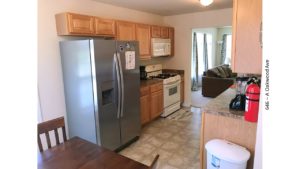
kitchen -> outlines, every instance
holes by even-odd
[[[66,111],[63,87],[62,74],[60,63],[60,58],[58,41],[63,40],[68,40],[79,39],[76,37],[71,37],[57,36],[55,26],[56,24],[53,16],[58,13],[70,11],[75,13],[99,17],[107,19],[115,19],[129,21],[143,24],[147,23],[147,24],[163,26],[168,25],[175,28],[175,50],[175,57],[161,57],[149,60],[143,60],[150,56],[146,55],[142,56],[141,65],[153,65],[162,64],[160,70],[162,71],[166,68],[170,70],[184,70],[184,74],[180,80],[184,82],[182,86],[183,91],[182,100],[182,105],[188,107],[190,103],[190,92],[189,88],[190,84],[189,76],[190,72],[190,62],[185,58],[180,56],[190,55],[190,40],[191,34],[187,30],[193,27],[206,27],[212,25],[224,26],[232,24],[232,8],[228,8],[200,13],[185,14],[177,16],[170,16],[162,17],[158,15],[136,11],[125,8],[117,7],[92,1],[83,6],[80,2],[73,3],[67,1],[62,3],[56,4],[53,2],[43,2],[41,8],[39,8],[41,21],[39,23],[41,34],[43,36],[39,36],[39,41],[46,42],[40,45],[46,49],[44,50],[39,50],[39,57],[40,55],[39,64],[44,66],[39,66],[39,90],[40,102],[43,112],[43,121],[64,115]],[[198,23],[186,18],[192,18],[196,17],[202,21]],[[48,99],[50,92],[54,99],[51,101]],[[122,12],[127,14],[125,15],[118,15]],[[74,5],[74,9],[67,8]],[[216,18],[209,20],[204,18]],[[110,12],[113,11],[119,11],[120,12]],[[56,70],[52,71],[54,67]]]
[[[88,1],[43,1],[43,3],[32,1],[21,1],[17,3],[13,1],[6,1],[1,4],[1,19],[7,26],[2,26],[2,42],[6,44],[16,44],[16,39],[11,36],[17,34],[22,43],[16,50],[16,45],[5,45],[1,49],[5,58],[0,67],[3,81],[1,85],[1,111],[4,116],[1,121],[1,132],[4,136],[1,142],[3,146],[3,155],[2,166],[16,168],[35,168],[37,163],[36,158],[36,124],[41,121],[48,120],[65,115],[65,107],[58,41],[64,39],[57,36],[55,28],[54,14],[65,11],[70,11],[97,16],[101,16],[109,18],[119,18],[125,20],[132,20],[143,23],[156,24],[164,23],[160,17],[107,5],[95,3]],[[288,73],[282,70],[288,70],[296,73],[299,66],[295,57],[298,52],[298,45],[297,41],[299,35],[294,32],[300,29],[293,18],[299,15],[298,5],[290,1],[285,5],[280,1],[263,1],[264,33],[264,57],[268,58],[270,81],[270,103],[269,107],[271,111],[263,115],[263,151],[263,168],[294,168],[298,157],[295,153],[299,152],[299,139],[295,131],[299,126],[299,114],[295,109],[294,105],[298,105],[298,100],[299,90],[293,85],[288,85],[287,79],[291,79],[295,85],[299,81],[293,73]],[[190,55],[190,34],[184,32],[189,31],[190,26],[180,25],[180,22],[198,27],[207,27],[211,25],[226,25],[231,22],[230,17],[226,17],[226,13],[230,14],[230,10],[223,12],[216,10],[212,12],[203,12],[201,16],[194,14],[187,17],[181,16],[179,21],[172,17],[166,17],[172,20],[172,26],[178,27],[176,37],[185,36],[180,40],[182,47],[175,50],[177,59],[181,63],[187,63],[184,56]],[[189,70],[189,66],[182,65],[182,67],[173,59],[169,57],[170,64],[162,65],[166,68]],[[37,93],[37,87],[39,92],[40,102],[40,110],[43,114],[38,114],[38,122],[36,117]],[[204,23],[189,23],[190,18],[200,18]],[[216,21],[219,18],[228,19],[225,24],[223,20]],[[283,36],[278,36],[284,30]],[[287,60],[289,64],[282,64]],[[161,62],[151,61],[155,64]],[[160,58],[164,61],[168,59]],[[185,91],[186,95],[190,91]],[[185,100],[190,99],[186,96]]]

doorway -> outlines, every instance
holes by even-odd
[[[192,29],[192,41],[191,72],[191,101],[192,106],[197,107],[202,107],[206,104],[212,99],[210,98],[202,96],[202,78],[203,74],[206,70],[214,67],[219,65],[226,64],[230,65],[231,59],[231,26],[227,26],[223,27],[216,27],[196,29]]]

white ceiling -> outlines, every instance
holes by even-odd
[[[210,10],[220,9],[227,8],[232,8],[232,0],[214,0],[214,1],[210,6],[206,7],[202,6],[199,2],[199,0],[93,0],[95,1],[110,4],[116,6],[118,6],[137,10],[164,16],[174,15],[188,13],[205,11]]]

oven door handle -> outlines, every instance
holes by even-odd
[[[168,88],[172,86],[176,86],[176,85],[180,84],[181,81],[179,80],[180,81],[171,82],[173,83],[164,84],[164,87]]]

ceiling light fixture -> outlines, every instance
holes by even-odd
[[[200,0],[201,5],[205,6],[209,6],[213,1],[214,0]]]

